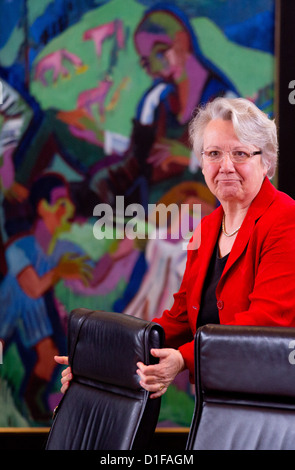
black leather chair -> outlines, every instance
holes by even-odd
[[[213,325],[206,325],[197,331],[195,343],[196,367],[196,403],[186,450],[295,450],[295,365],[294,361],[295,329],[279,327],[254,327]]]
[[[155,360],[150,354],[150,348],[161,348],[164,340],[162,326],[120,313],[87,310],[82,308],[71,311],[68,327],[68,337],[69,361],[74,375],[68,390],[61,400],[48,437],[46,449],[51,450],[114,450],[147,449],[157,423],[160,406],[160,399],[149,399],[149,394],[139,384],[139,378],[136,373],[138,360],[150,365]]]

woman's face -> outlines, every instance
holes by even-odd
[[[228,153],[226,153],[220,162],[209,162],[204,156],[203,161],[203,172],[206,183],[211,192],[215,195],[222,205],[226,203],[240,204],[244,207],[249,206],[259,191],[267,171],[262,162],[260,154],[252,156],[245,162],[236,164],[232,162]],[[232,122],[228,120],[217,119],[209,122],[205,129],[203,147],[203,151],[214,150],[220,150],[226,152],[234,150],[243,150],[248,153],[259,150],[256,146],[251,145],[251,136],[249,136],[249,144],[242,144],[237,137],[234,130]]]

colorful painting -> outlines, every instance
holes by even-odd
[[[162,231],[160,220],[144,220],[135,237],[126,236],[125,229],[133,214],[118,210],[118,198],[123,198],[124,208],[138,205],[148,212],[151,206],[176,204],[177,208],[201,204],[201,217],[211,212],[218,203],[206,189],[198,162],[188,143],[188,124],[196,107],[218,96],[242,96],[250,99],[272,116],[274,99],[274,0],[242,1],[230,0],[172,0],[159,3],[153,0],[3,0],[0,5],[0,77],[2,94],[0,108],[0,196],[1,200],[0,317],[1,362],[0,367],[0,426],[49,426],[53,410],[60,399],[60,369],[53,359],[55,354],[66,355],[67,320],[71,309],[81,307],[126,313],[150,320],[170,306],[184,270],[186,253],[182,237],[173,236],[175,227],[171,222],[166,236],[147,237],[146,226],[152,223],[156,234]],[[163,397],[159,425],[189,426],[194,406],[193,390],[184,372]],[[103,204],[111,208],[115,223],[103,227],[104,236],[96,237],[93,228],[98,221],[97,210]]]

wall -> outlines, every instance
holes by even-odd
[[[268,114],[273,115],[274,90],[274,0],[240,1],[208,0],[166,1],[160,4],[152,0],[111,0],[107,1],[83,0],[3,0],[0,7],[0,77],[3,94],[0,110],[1,251],[0,316],[0,337],[4,343],[3,362],[0,366],[0,426],[23,426],[48,425],[52,410],[60,399],[59,384],[60,370],[53,361],[54,354],[66,354],[67,317],[73,308],[82,306],[94,309],[114,310],[150,319],[172,304],[172,295],[178,288],[185,262],[183,240],[174,236],[180,229],[170,222],[166,228],[148,212],[154,203],[184,205],[202,204],[202,216],[214,210],[216,202],[204,184],[198,163],[188,144],[188,122],[196,106],[219,95],[248,97]],[[186,374],[182,374],[163,398],[159,424],[190,425],[194,399]],[[126,208],[134,203],[143,208],[145,217],[137,224]],[[102,206],[110,208],[111,221],[100,211]],[[125,229],[129,222],[134,237],[126,235]],[[160,234],[164,228],[168,230],[162,238]],[[117,203],[123,201],[122,212]]]

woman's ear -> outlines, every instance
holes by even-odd
[[[264,166],[263,173],[264,177],[268,175],[267,174],[271,167],[271,164],[268,162],[266,162],[262,161],[263,168]]]

